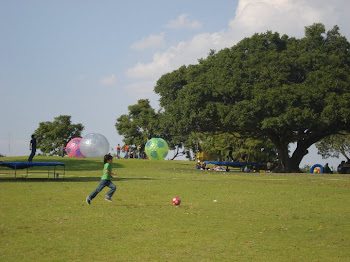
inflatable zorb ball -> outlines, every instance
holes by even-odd
[[[167,143],[164,139],[160,138],[153,138],[149,140],[148,141],[145,147],[145,151],[149,159],[154,160],[162,160],[167,156],[169,148]]]
[[[82,139],[83,138],[78,137],[76,138],[74,138],[69,141],[66,147],[66,151],[68,156],[70,157],[79,158],[84,158],[84,157],[80,150],[80,143]]]
[[[98,133],[90,133],[85,136],[82,139],[80,143],[80,150],[84,157],[89,158],[101,158],[109,152],[109,143],[107,139],[102,135]]]

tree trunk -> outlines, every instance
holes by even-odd
[[[278,155],[278,165],[276,169],[275,168],[275,172],[288,173],[300,173],[301,171],[299,167],[299,165],[303,157],[307,154],[307,150],[303,150],[303,148],[301,147],[297,148],[294,152],[291,158],[289,155],[289,142],[285,141],[282,137],[277,137],[279,138],[273,137],[275,138],[270,138],[275,145],[277,149]]]
[[[288,148],[287,150],[283,149],[285,150],[278,150],[278,155],[283,157],[279,158],[279,162],[278,166],[275,170],[275,172],[288,173],[300,173],[301,171],[299,167],[299,165],[302,159],[302,157],[289,157],[288,154]]]
[[[290,159],[290,167],[292,171],[290,172],[301,172],[299,166],[304,156],[308,154],[308,150],[307,149],[313,144],[309,145],[308,143],[304,143],[298,142],[297,145],[297,147],[293,153],[291,158]]]
[[[290,173],[300,173],[301,171],[299,167],[300,163],[305,155],[308,154],[308,148],[313,144],[321,139],[327,135],[324,134],[320,135],[319,133],[314,135],[297,141],[297,146],[291,157],[289,157],[289,151],[288,147],[289,143],[283,141],[283,138],[270,138],[276,146],[278,153],[279,160],[279,164],[276,170],[277,172]]]
[[[278,166],[275,171],[283,173],[298,172],[300,172],[299,165],[299,163],[296,163],[296,160],[289,157],[289,153],[288,144],[286,143],[282,143],[277,147],[278,155]]]

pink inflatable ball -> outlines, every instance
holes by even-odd
[[[70,157],[79,158],[84,158],[83,154],[80,151],[80,142],[82,138],[78,137],[79,138],[74,138],[69,141],[66,147],[66,151],[68,156]]]

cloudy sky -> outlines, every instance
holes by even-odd
[[[1,93],[0,112],[0,153],[9,156],[28,155],[30,135],[37,129],[40,122],[49,121],[60,115],[71,115],[73,123],[82,123],[85,127],[83,135],[93,132],[100,133],[106,136],[112,147],[122,142],[122,137],[117,134],[115,127],[116,118],[128,112],[128,106],[135,104],[139,98],[148,98],[154,108],[158,108],[158,97],[152,92],[157,79],[163,74],[178,68],[182,65],[195,64],[199,58],[204,58],[211,49],[217,50],[234,45],[244,37],[248,37],[257,32],[275,31],[299,38],[304,37],[304,27],[319,22],[325,24],[327,31],[337,24],[342,34],[350,40],[350,25],[348,17],[350,10],[350,1],[344,0],[181,0],[174,1],[166,0],[102,0],[98,1],[92,0],[0,0],[0,89]],[[325,163],[312,147],[308,156],[304,158],[301,166],[318,162]],[[339,161],[330,159],[329,164],[337,165]]]

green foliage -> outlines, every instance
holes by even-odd
[[[186,155],[191,150],[196,153],[199,140],[200,142],[200,147],[207,152],[216,156],[218,151],[222,151],[223,160],[228,153],[227,147],[231,144],[235,146],[235,156],[237,159],[243,156],[256,161],[266,162],[275,158],[276,154],[272,152],[272,144],[266,139],[261,139],[239,138],[237,136],[226,134],[217,135],[207,134],[199,134],[199,137],[192,133],[189,135],[179,133],[177,123],[173,121],[173,117],[163,112],[156,113],[154,109],[150,106],[149,100],[145,99],[140,99],[137,104],[128,107],[130,113],[122,115],[118,118],[115,126],[119,134],[124,136],[124,143],[131,145],[136,145],[141,144],[143,148],[149,138],[160,137],[167,141],[171,149],[175,149],[175,155],[173,159],[181,155]]]
[[[129,114],[125,114],[120,116],[117,120],[115,126],[117,130],[120,135],[124,136],[123,141],[127,144],[136,146],[140,144],[143,148],[147,141],[147,140],[153,137],[157,134],[158,118],[156,113],[154,109],[152,108],[148,99],[140,99],[137,104],[129,106]]]
[[[81,137],[81,133],[85,127],[81,124],[71,124],[71,116],[65,115],[61,115],[54,118],[54,122],[40,122],[38,127],[34,133],[37,139],[37,148],[40,149],[43,154],[56,155],[60,155],[60,149],[62,144],[66,145],[71,139],[77,137]]]
[[[340,154],[348,160],[349,160],[350,154],[350,133],[348,132],[341,132],[338,134],[332,135],[327,137],[316,143],[316,146],[318,150],[318,153],[322,155],[323,158],[334,157],[339,158]]]
[[[211,51],[206,59],[201,59],[197,65],[183,66],[173,72],[163,75],[158,81],[154,91],[160,95],[160,104],[167,118],[171,119],[173,132],[188,134],[192,132],[227,133],[238,133],[242,136],[261,139],[268,138],[274,145],[278,153],[280,169],[287,172],[299,171],[299,165],[303,157],[308,153],[307,149],[321,139],[342,130],[350,129],[350,43],[341,35],[337,26],[326,33],[324,25],[315,24],[305,29],[306,36],[300,40],[268,31],[263,34],[257,34],[243,40],[231,48],[227,48],[217,52]],[[297,144],[295,151],[289,156],[289,146],[292,142]]]
[[[172,159],[173,161],[176,157],[185,155],[190,161],[191,159],[190,149],[193,149],[193,146],[189,140],[189,135],[184,133],[178,132],[176,128],[174,128],[177,124],[172,117],[164,112],[158,112],[158,117],[159,121],[158,124],[158,132],[162,138],[168,142],[169,148],[174,150],[174,156]]]
[[[93,200],[89,207],[84,200],[98,185],[103,167],[103,159],[79,159],[37,156],[40,162],[66,162],[66,177],[62,180],[47,179],[47,174],[32,173],[25,179],[14,179],[12,175],[0,176],[1,203],[0,208],[0,261],[147,261],[332,261],[348,261],[350,256],[350,199],[349,195],[350,175],[326,174],[293,174],[222,172],[209,172],[194,169],[194,162],[174,161],[118,160],[113,163],[113,171],[118,172],[113,182],[118,186],[112,204],[104,200],[107,187]],[[172,206],[172,199],[176,195],[183,200],[179,207]],[[27,161],[23,158],[7,158],[3,161]]]
[[[310,173],[311,167],[313,166],[309,165],[305,165],[305,166],[301,168],[301,171],[304,173]]]
[[[170,118],[165,114],[161,112],[157,112],[152,108],[148,99],[140,99],[137,104],[128,107],[129,113],[120,116],[117,120],[115,126],[120,135],[124,136],[123,141],[127,144],[135,146],[139,144],[144,148],[147,140],[156,137],[162,138],[167,141],[170,149],[175,149],[175,155],[173,159],[180,155],[186,154],[186,151],[180,152],[180,149],[184,149],[183,142],[187,140],[189,136],[177,134],[172,128],[172,118]]]
[[[232,154],[233,159],[237,161],[245,160],[261,162],[267,162],[269,161],[274,162],[276,159],[276,153],[273,144],[267,139],[257,139],[241,137],[239,134],[226,134],[228,133],[220,134],[210,135],[203,133],[191,133],[189,142],[196,147],[192,147],[193,152],[204,152],[211,157],[205,160],[218,160],[225,161],[229,156],[230,146],[233,149]]]

